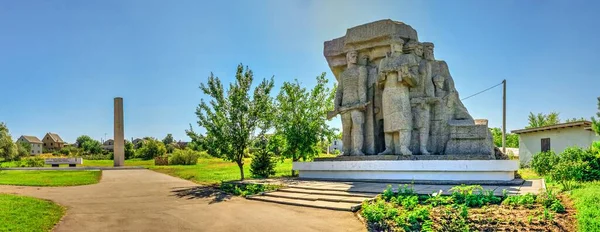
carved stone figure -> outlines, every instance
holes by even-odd
[[[487,126],[487,120],[474,120],[461,101],[448,67],[447,63],[434,57],[433,43],[419,43],[418,34],[410,25],[390,20],[381,20],[350,28],[346,32],[344,36],[325,42],[323,53],[338,83],[334,111],[327,114],[329,118],[341,114],[343,137],[343,155],[355,155],[398,154],[403,155],[418,154],[425,155],[429,154],[470,157],[489,159],[495,159],[492,139]],[[375,157],[383,159],[394,159],[394,157]],[[422,159],[433,159],[423,155]],[[362,58],[357,62],[358,53]],[[366,158],[347,157],[361,159]]]
[[[381,60],[379,67],[379,86],[383,88],[382,99],[383,122],[385,143],[385,150],[379,154],[381,155],[393,154],[410,155],[413,153],[409,150],[412,128],[412,117],[410,105],[409,88],[415,85],[415,76],[418,75],[418,64],[416,56],[402,53],[404,40],[399,39],[391,44],[391,52],[388,57]]]
[[[364,137],[363,126],[365,119],[364,111],[367,104],[367,69],[363,66],[357,65],[358,55],[357,51],[351,51],[346,54],[347,64],[347,68],[340,74],[339,83],[336,94],[335,101],[335,106],[334,114],[341,114],[343,137],[343,155],[364,155],[362,150]]]
[[[405,48],[405,52],[413,55],[419,57],[420,62],[416,85],[410,89],[411,108],[413,113],[414,128],[419,132],[416,140],[412,142],[416,145],[414,150],[418,153],[425,155],[429,155],[428,147],[429,143],[431,104],[435,103],[436,98],[435,97],[434,88],[431,76],[432,76],[432,69],[431,67],[434,62],[433,56],[429,51],[423,54],[422,46],[429,46],[429,44],[421,44],[413,42]],[[420,58],[424,55],[424,59]]]

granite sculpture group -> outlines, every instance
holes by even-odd
[[[344,37],[325,42],[324,54],[338,82],[338,86],[335,99],[335,110],[327,115],[330,118],[341,114],[343,137],[343,155],[353,156],[370,155],[452,155],[456,156],[476,155],[495,159],[492,137],[487,126],[487,120],[474,120],[462,103],[456,90],[446,62],[434,58],[434,44],[429,42],[419,42],[416,31],[410,25],[390,20],[381,20],[348,29]]]

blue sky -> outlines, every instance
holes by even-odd
[[[347,28],[381,19],[391,19],[407,23],[418,31],[420,40],[435,42],[436,59],[446,60],[462,98],[508,79],[508,130],[519,129],[526,125],[528,112],[560,112],[561,119],[595,115],[600,83],[597,68],[600,61],[600,20],[596,14],[600,9],[598,1],[318,1],[164,1],[142,0],[70,1],[0,1],[0,120],[7,123],[14,139],[23,134],[41,137],[47,132],[57,132],[68,142],[73,142],[78,135],[86,134],[98,139],[112,137],[113,97],[124,97],[126,138],[148,136],[162,138],[169,132],[178,140],[188,140],[184,132],[190,122],[198,130],[195,109],[203,95],[197,86],[205,81],[211,71],[226,82],[232,81],[237,63],[242,63],[253,69],[256,79],[275,77],[277,91],[283,82],[298,79],[307,86],[314,85],[316,76],[323,72],[333,79],[322,52],[323,42],[344,35]],[[502,88],[497,88],[463,102],[475,118],[487,118],[492,127],[501,126]],[[330,123],[339,127],[340,121],[336,119]]]

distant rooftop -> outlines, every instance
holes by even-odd
[[[563,123],[552,125],[540,127],[516,130],[510,131],[513,133],[517,134],[521,134],[537,132],[553,130],[567,128],[581,127],[585,130],[591,130],[591,128],[592,122],[588,121],[577,121],[575,122]]]

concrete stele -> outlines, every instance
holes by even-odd
[[[123,98],[117,96],[114,100],[114,167],[124,166],[124,131],[123,102]]]

